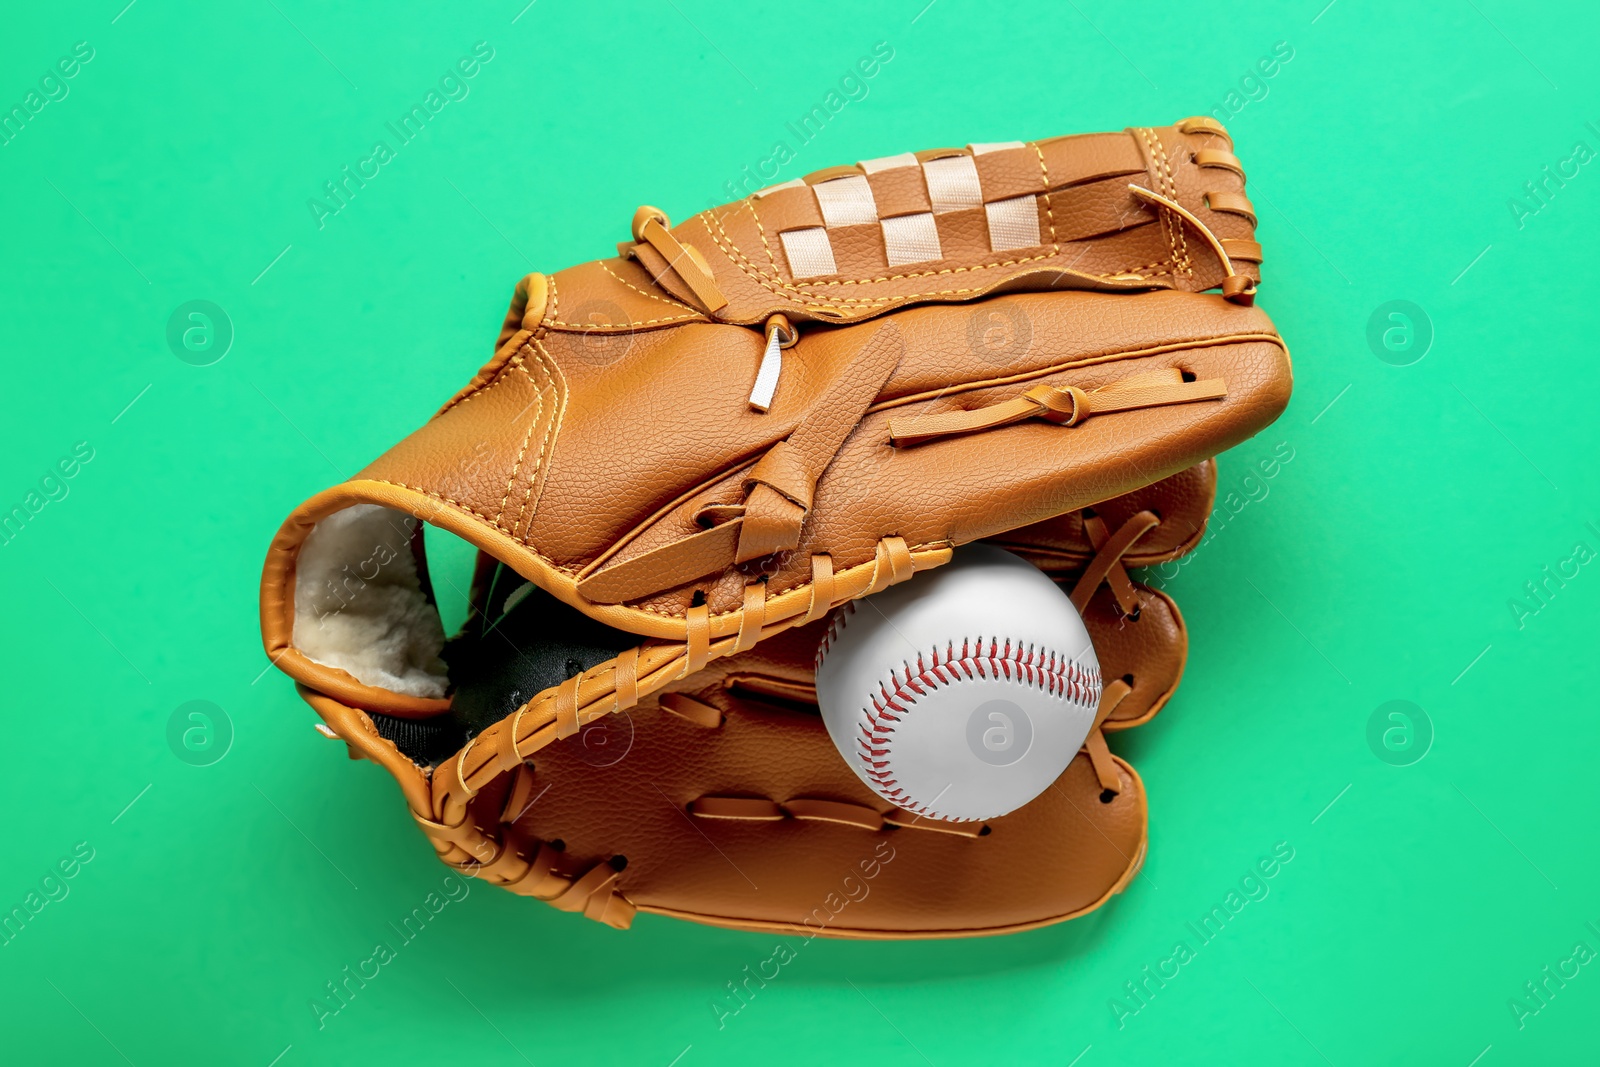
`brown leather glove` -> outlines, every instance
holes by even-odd
[[[355,755],[375,759],[398,778],[417,817],[447,862],[462,863],[466,852],[486,858],[481,874],[515,891],[623,928],[639,909],[723,926],[847,937],[932,937],[1011,932],[1072,918],[1098,906],[1135,876],[1146,848],[1146,801],[1134,768],[1109,752],[1104,734],[1147,723],[1169,700],[1182,674],[1188,642],[1179,610],[1168,597],[1130,579],[1125,566],[1174,560],[1197,544],[1214,499],[1215,465],[1208,461],[1138,492],[1022,532],[1005,544],[1036,559],[1068,591],[1085,618],[1107,683],[1100,724],[1051,790],[1016,812],[984,823],[941,823],[886,806],[841,761],[816,711],[812,664],[826,620],[785,631],[751,650],[719,659],[626,711],[590,723],[573,736],[553,742],[470,800],[459,829],[448,833],[433,820],[426,740],[407,719],[361,712],[305,689],[308,700]],[[490,626],[476,634],[490,655],[510,662],[523,654]],[[478,617],[494,616],[494,595],[480,582]]]
[[[633,635],[534,694],[436,766],[413,806],[447,861],[501,884],[545,883],[542,864],[478,830],[467,811],[481,793],[500,791],[529,755],[599,719],[823,617],[833,608],[947,561],[958,546],[983,538],[1033,538],[1043,551],[1070,554],[1048,524],[1071,512],[1173,475],[1256,433],[1280,413],[1291,389],[1287,351],[1266,316],[1252,305],[1261,254],[1239,164],[1220,125],[1202,117],[1167,127],[894,156],[810,175],[669,227],[659,211],[641,208],[617,257],[522,281],[492,360],[428,423],[351,480],[309,499],[275,537],[263,574],[262,625],[268,655],[320,701],[373,711],[425,732],[451,709],[449,676],[420,533],[422,520],[458,534],[606,632]]]

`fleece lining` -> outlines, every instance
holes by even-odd
[[[440,655],[445,639],[438,611],[423,592],[410,542],[419,520],[400,511],[364,503],[340,511],[318,522],[301,547],[296,567],[294,645],[316,663],[343,670],[364,684],[416,697],[443,698],[448,688],[448,670]]]

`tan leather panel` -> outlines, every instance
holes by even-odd
[[[565,395],[565,381],[554,363],[526,345],[487,386],[453,406],[358,473],[354,479],[387,482],[423,493],[442,507],[467,512],[477,520],[514,537],[521,537],[527,521],[538,506],[538,491],[548,471]],[[497,433],[484,433],[485,426],[497,427]]]
[[[1108,733],[1145,723],[1163,708],[1179,684],[1187,658],[1187,633],[1181,616],[1171,598],[1136,582],[1134,588],[1140,603],[1136,615],[1121,615],[1110,587],[1101,586],[1082,613],[1093,640],[1103,676],[1107,681],[1122,679],[1130,685],[1131,691],[1116,707],[1103,726]]]
[[[688,807],[702,796],[728,794],[781,802],[801,796],[883,808],[839,757],[818,716],[743,705],[730,707],[720,729],[707,732],[650,706],[631,712],[633,742],[627,758],[598,770],[582,759],[572,741],[550,745],[533,759],[536,786],[545,792],[515,826],[521,837],[564,842],[564,858],[577,868],[626,855],[618,889],[637,908],[725,926],[804,930],[807,918],[827,936],[884,937],[968,936],[1053,923],[1092,908],[1124,884],[1143,848],[1146,817],[1145,795],[1130,767],[1121,765],[1123,791],[1106,804],[1087,756],[1081,753],[1054,786],[1031,805],[987,824],[991,832],[976,839],[912,828],[871,830],[816,820],[692,819]],[[847,874],[872,890],[843,908]],[[474,808],[497,811],[502,798],[486,790]]]
[[[1050,189],[1056,189],[1086,181],[1121,175],[1143,175],[1146,171],[1145,157],[1129,132],[1074,135],[1048,139],[1035,144],[1042,158]]]
[[[902,269],[917,272],[921,271],[938,272],[952,262],[962,263],[1007,257],[1009,253],[994,253],[991,248],[987,217],[982,205],[934,214],[936,221],[943,258],[927,265],[913,265]]]
[[[1128,193],[1128,181],[1123,178],[1109,178],[1082,184],[1051,194],[1048,202],[1049,228],[1040,232],[1052,232],[1057,242],[1086,241],[1096,237],[1145,225],[1155,221],[1154,213]]]
[[[1126,762],[1108,759],[1109,794],[1089,755],[1105,746],[1096,738],[1047,792],[1020,810],[978,827],[932,825],[882,805],[840,760],[814,708],[813,662],[827,620],[818,620],[719,661],[603,725],[621,759],[597,762],[582,735],[551,743],[479,792],[459,821],[436,809],[426,774],[375,733],[370,718],[318,693],[301,692],[355,754],[374,760],[399,781],[412,813],[446,861],[513,890],[621,927],[639,910],[741,929],[807,931],[845,938],[956,937],[1029,929],[1080,915],[1114,895],[1136,874],[1146,847],[1146,802],[1142,783]],[[1167,597],[1136,585],[1137,613],[1123,616],[1109,586],[1099,588],[1083,612],[1105,677],[1131,686],[1105,722],[1109,732],[1146,722],[1169,700],[1181,676],[1187,644],[1181,618]],[[1094,512],[1108,518],[1158,501],[1193,520],[1196,500],[1209,500],[1215,471],[1208,462],[1133,497],[1103,502]],[[1077,577],[1068,571],[1057,578],[1068,589]],[[479,835],[507,836],[510,848]]]
[[[985,203],[1030,193],[1041,193],[1046,191],[1045,175],[1038,152],[1031,145],[982,153],[973,157],[978,174],[983,198]]]
[[[1200,539],[1215,501],[1216,460],[1210,459],[1150,485],[1092,507],[1113,529],[1146,508],[1154,512],[1163,520],[1157,529],[1141,539],[1124,559],[1128,566],[1150,566],[1186,554]],[[1084,512],[1073,511],[990,538],[991,542],[1018,553],[1049,573],[1079,568],[1095,551],[1084,529]]]
[[[778,565],[768,581],[769,592],[783,591],[808,581],[807,555],[825,545],[839,566],[870,558],[876,539],[892,532],[914,545],[970,542],[1058,514],[1121,489],[1114,472],[1136,469],[1148,478],[1172,474],[1244,439],[1280,412],[1288,397],[1287,361],[1281,347],[1273,341],[1248,341],[1223,346],[1183,350],[1047,375],[1041,380],[1091,389],[1118,377],[1160,367],[1181,367],[1202,379],[1219,377],[1230,384],[1226,400],[1107,416],[1070,428],[1027,422],[989,433],[949,439],[909,450],[888,452],[882,448],[890,409],[868,416],[817,486],[815,511],[819,521],[806,531],[793,558]],[[679,613],[693,589],[704,590],[714,614],[736,611],[742,599],[743,578],[734,573],[640,603],[654,613]],[[736,494],[737,477],[732,477],[668,516],[623,551],[626,555],[692,531],[692,515],[700,503],[729,499]],[[980,405],[1007,396],[1004,386],[924,402],[928,411]],[[902,498],[908,486],[916,486],[916,504]]]
[[[784,231],[822,226],[824,222],[815,194],[809,185],[775,190],[763,196],[759,202],[759,210],[768,235],[775,235]]]
[[[655,286],[648,273],[635,261],[613,258],[572,267],[548,279],[545,314],[537,324],[545,330],[579,333],[621,334],[664,327],[682,323],[708,320],[702,312],[665,294]],[[621,347],[603,339],[588,343],[594,359],[602,358]]]
[[[829,228],[828,232],[838,273],[842,276],[855,276],[887,269],[884,239],[879,225],[876,221],[869,225],[855,225]]]
[[[574,564],[594,558],[638,521],[673,500],[673,483],[649,476],[654,470],[701,471],[707,480],[754,458],[789,433],[872,325],[845,329],[811,329],[788,354],[784,379],[768,415],[753,413],[743,402],[763,347],[757,332],[717,325],[685,326],[680,341],[653,333],[639,334],[626,358],[598,367],[572,360],[572,396],[564,413],[560,443],[544,491],[545,515],[536,521],[532,543],[546,555]],[[952,365],[971,364],[973,372],[1000,381],[1035,374],[1052,365],[1115,357],[1181,339],[1208,342],[1216,338],[1271,334],[1270,320],[1257,309],[1238,308],[1218,298],[1156,292],[1134,301],[1101,293],[1017,294],[988,302],[981,318],[974,309],[935,307],[909,310],[895,318],[905,340],[905,355],[884,391],[885,401],[950,391]],[[1025,351],[1004,350],[1005,363],[994,363],[981,338],[994,313],[1030,335]],[[651,428],[624,451],[614,448],[618,411],[647,419]],[[549,339],[551,348],[582,354],[572,340]],[[685,477],[681,488],[693,488],[694,477]]]
[[[875,172],[868,176],[880,218],[885,218],[931,211],[931,207],[921,168],[917,166],[891,168]]]

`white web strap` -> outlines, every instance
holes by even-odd
[[[937,214],[981,206],[983,202],[979,178],[972,156],[964,154],[928,160],[922,166],[933,213]]]
[[[784,231],[779,234],[793,278],[803,278],[830,275],[837,272],[831,242],[825,227],[811,227],[802,229]]]
[[[994,252],[1039,246],[1040,240],[1039,211],[1037,197],[1031,194],[990,202],[985,205],[991,248]]]
[[[767,343],[749,399],[750,406],[758,412],[765,413],[770,408],[781,373],[782,363],[782,348],[779,328],[775,325],[769,329]]]
[[[940,259],[942,255],[936,222],[933,213],[925,212],[884,219],[880,223],[885,244],[887,263],[891,267]]]

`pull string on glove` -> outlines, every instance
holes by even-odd
[[[769,410],[780,378],[782,366],[782,350],[794,346],[799,339],[798,332],[784,315],[778,313],[769,317],[766,324],[767,344],[749,398],[750,408],[765,414]]]

